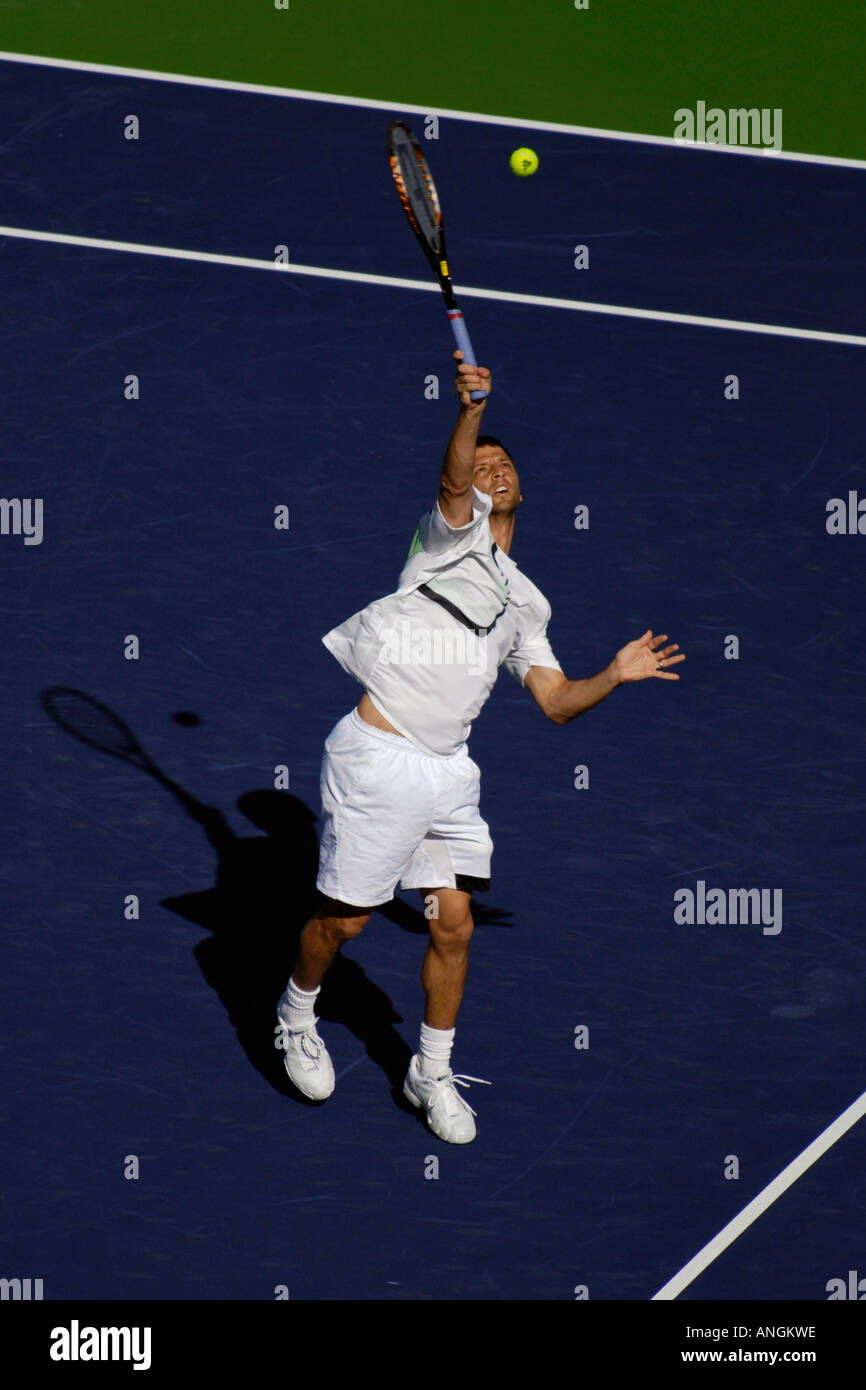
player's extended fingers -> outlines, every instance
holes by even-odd
[[[669,673],[668,669],[670,665],[678,663],[686,659],[685,654],[681,654],[677,656],[671,656],[661,653],[656,653],[659,659],[654,675],[677,679],[680,678],[673,673]]]

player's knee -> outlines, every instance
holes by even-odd
[[[452,912],[446,912],[437,919],[431,917],[430,922],[431,934],[436,942],[446,947],[457,948],[468,945],[474,929],[474,923],[469,909],[458,913]]]
[[[474,927],[471,911],[471,898],[468,893],[446,889],[421,890],[425,906],[425,913],[434,945],[444,948],[465,946],[471,937]]]
[[[340,943],[356,938],[361,932],[368,921],[370,914],[354,916],[336,916],[323,919],[323,923],[327,932]]]
[[[330,900],[323,907],[318,916],[325,931],[340,942],[357,937],[372,916],[370,910]]]

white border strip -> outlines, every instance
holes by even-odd
[[[755,1198],[654,1295],[650,1301],[673,1300],[700,1274],[820,1157],[857,1122],[866,1114],[866,1092],[864,1092],[759,1193]]]
[[[0,226],[0,236],[101,250],[139,254],[335,280],[438,293],[438,285],[434,280],[424,281],[362,272],[271,261],[225,254],[150,245],[4,226]],[[459,286],[460,297],[666,322],[698,327],[732,330],[866,347],[866,337],[811,329],[733,320],[626,306],[472,287]]]
[[[825,165],[866,169],[866,160],[794,152],[767,147],[718,145],[640,133],[449,109],[430,105],[424,106],[385,100],[172,73],[0,50],[0,60],[116,76],[160,81],[232,91],[423,115],[435,114],[444,118],[558,133],[743,155],[759,156]]]

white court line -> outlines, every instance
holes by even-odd
[[[211,78],[7,51],[0,51],[0,60],[117,76],[168,82],[186,85],[381,110],[405,112],[487,124],[624,141],[789,160],[826,165],[866,169],[866,160],[812,154],[758,147],[717,145],[634,132],[444,108],[433,105],[416,105],[395,101],[319,92],[216,78]]]
[[[439,286],[433,279],[420,281],[412,279],[354,271],[296,264],[279,264],[273,261],[225,254],[150,245],[12,227],[0,226],[0,236],[101,250],[140,254],[366,284],[439,293]],[[460,297],[666,322],[706,328],[725,329],[866,347],[866,336],[846,334],[812,329],[725,319],[658,310],[464,286],[458,286]]]
[[[858,1121],[866,1114],[866,1092],[864,1092],[763,1189],[757,1196],[652,1297],[651,1301],[674,1299],[701,1273],[819,1158]]]

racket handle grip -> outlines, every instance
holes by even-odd
[[[466,364],[474,366],[478,364],[476,359],[462,313],[459,309],[448,309],[448,315],[457,345],[463,354],[463,359]],[[478,390],[471,392],[471,400],[475,401],[485,399],[487,394],[483,391]]]

